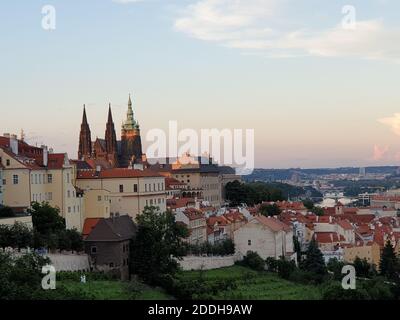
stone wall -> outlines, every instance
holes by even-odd
[[[46,255],[50,258],[52,264],[55,268],[57,272],[60,271],[90,271],[89,257],[85,254],[77,255],[70,254],[72,255],[62,254],[50,254]]]
[[[207,270],[216,269],[226,267],[233,266],[235,262],[239,260],[239,256],[233,255],[228,256],[214,256],[210,257],[196,256],[190,256],[184,257],[182,261],[178,261],[183,270],[187,271],[194,270],[202,270],[200,269]]]

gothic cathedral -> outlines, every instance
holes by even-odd
[[[134,118],[131,96],[129,96],[127,116],[126,121],[122,124],[121,133],[121,140],[117,141],[114,123],[112,116],[111,105],[109,105],[108,118],[105,134],[105,139],[97,139],[92,143],[90,128],[87,119],[85,105],[83,112],[83,118],[80,132],[78,156],[79,160],[83,160],[94,166],[100,166],[104,168],[117,168],[132,167],[136,164],[142,164],[146,157],[143,155],[139,124]]]

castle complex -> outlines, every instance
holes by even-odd
[[[134,118],[131,96],[129,96],[128,104],[127,119],[123,124],[121,130],[121,140],[117,141],[111,108],[111,104],[109,107],[108,120],[106,125],[105,138],[101,139],[97,138],[93,143],[91,139],[91,133],[87,118],[85,105],[84,108],[79,140],[79,147],[78,154],[79,160],[83,160],[95,166],[100,166],[104,168],[121,168],[132,167],[136,164],[140,164],[145,160],[145,156],[143,155],[139,124]]]

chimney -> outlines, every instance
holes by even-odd
[[[43,151],[43,166],[46,167],[48,166],[48,147],[44,145],[41,146],[41,147]]]
[[[133,169],[143,171],[144,169],[144,168],[143,164],[138,163],[133,165]]]
[[[15,135],[11,135],[9,136],[10,140],[10,148],[12,152],[16,155],[18,155],[18,143],[17,136]]]

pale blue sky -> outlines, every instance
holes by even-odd
[[[23,127],[30,142],[47,144],[75,158],[83,104],[88,105],[88,116],[94,138],[104,136],[108,102],[112,103],[117,130],[125,115],[128,92],[135,94],[134,108],[142,127],[143,136],[151,128],[167,128],[168,120],[177,120],[182,128],[250,128],[256,131],[256,167],[314,167],[387,164],[400,164],[400,114],[400,89],[400,3],[395,0],[338,1],[334,0],[173,0],[147,0],[122,4],[107,0],[46,0],[6,0],[0,2],[0,111],[0,127],[3,132],[18,133]],[[44,31],[41,26],[43,5],[53,5],[56,9],[56,31]],[[357,26],[353,31],[341,28],[342,7],[351,4],[356,8]]]

